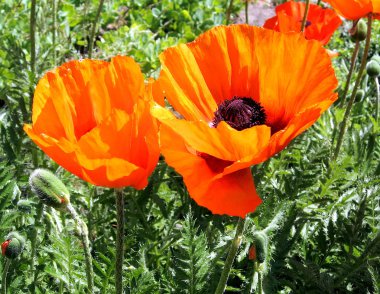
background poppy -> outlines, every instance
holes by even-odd
[[[326,9],[314,4],[310,4],[304,33],[306,39],[311,39],[320,41],[322,45],[326,45],[337,28],[341,25],[342,21],[334,11],[330,9]],[[282,32],[300,32],[302,22],[305,12],[305,2],[296,2],[290,1],[283,4],[276,6],[276,15],[265,22],[263,26],[265,28],[271,29]]]
[[[380,19],[380,0],[324,0],[324,2],[328,3],[342,16],[347,19],[356,20],[366,16],[370,13],[374,13],[374,17]]]

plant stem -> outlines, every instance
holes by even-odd
[[[304,32],[306,25],[308,13],[309,12],[310,0],[306,0],[305,9],[305,10],[301,26],[301,32]]]
[[[95,40],[95,36],[97,24],[99,20],[100,15],[104,1],[105,0],[100,0],[96,15],[96,16],[92,25],[91,35],[90,35],[88,52],[88,56],[91,60],[92,56],[93,47]]]
[[[356,39],[355,46],[351,59],[351,62],[349,72],[347,76],[345,87],[341,100],[340,105],[342,108],[345,102],[348,91],[350,84],[352,76],[355,66],[356,61],[358,54],[360,46],[360,41]]]
[[[229,4],[226,11],[226,24],[228,25],[230,23],[230,19],[233,5],[233,1],[235,0],[230,0]]]
[[[36,246],[37,244],[38,229],[42,218],[43,212],[43,206],[42,204],[38,204],[36,210],[36,216],[34,225],[34,229],[31,236],[31,257],[30,270],[33,274],[33,279],[34,281],[31,286],[31,293],[35,294],[35,287],[38,275],[38,271],[35,267]]]
[[[369,49],[370,45],[371,34],[372,24],[372,12],[368,16],[368,22],[366,42],[360,67],[352,93],[345,112],[343,120],[341,124],[340,130],[337,143],[332,159],[334,162],[337,158],[342,144],[344,135],[346,131],[347,124],[349,117],[358,89],[360,85],[362,76],[365,68]]]
[[[259,268],[259,264],[256,260],[255,263],[255,269],[258,275],[258,283],[257,294],[262,294],[262,273],[261,273]]]
[[[239,218],[237,223],[236,228],[235,236],[231,243],[231,246],[228,253],[220,279],[218,285],[216,289],[215,294],[220,294],[224,293],[224,292],[227,282],[231,268],[239,247],[241,243],[243,232],[244,231],[245,219],[241,218]]]
[[[56,65],[56,31],[57,27],[56,25],[57,19],[56,15],[57,11],[56,6],[56,0],[53,0],[52,3],[52,9],[53,27],[52,33],[53,57],[53,63],[55,67]]]
[[[123,284],[122,275],[124,255],[124,217],[125,219],[124,212],[124,195],[122,189],[116,189],[116,199],[117,221],[116,247],[116,267],[115,272],[116,290],[116,294],[123,294]]]
[[[83,247],[86,265],[86,272],[88,289],[88,293],[94,293],[94,274],[92,264],[92,259],[89,242],[88,234],[88,230],[86,225],[79,216],[74,208],[71,204],[68,204],[67,207],[68,210],[77,224],[78,228],[80,234]]]
[[[36,0],[32,0],[31,2],[30,23],[30,43],[31,41],[30,54],[31,57],[30,64],[31,79],[30,84],[30,102],[29,100],[30,109],[32,109],[33,94],[34,84],[36,69],[36,16]]]
[[[249,0],[245,0],[245,23],[248,24],[249,22],[248,8],[249,4]]]
[[[6,259],[2,275],[2,292],[0,293],[5,294],[7,293],[7,283],[6,278],[7,280],[7,275],[11,262],[12,261],[8,258],[6,258]]]
[[[375,88],[377,100],[376,103],[377,104],[375,110],[375,120],[378,124],[379,123],[380,103],[380,87],[378,77],[376,77],[374,78],[375,82]]]

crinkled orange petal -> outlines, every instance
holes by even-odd
[[[152,114],[163,124],[164,124],[179,136],[181,137],[184,142],[193,149],[198,152],[209,154],[217,158],[229,161],[237,161],[249,155],[256,154],[269,142],[270,136],[270,128],[264,125],[258,126],[240,131],[233,129],[226,122],[221,122],[217,128],[212,128],[206,123],[202,121],[187,121],[182,119],[178,119],[168,110],[159,106],[152,108]]]
[[[138,65],[129,57],[118,56],[107,62],[91,60],[73,61],[64,64],[53,71],[46,74],[37,85],[33,105],[33,125],[25,125],[24,129],[34,142],[40,146],[43,151],[64,168],[85,180],[96,185],[111,187],[131,186],[140,189],[146,186],[148,177],[153,170],[158,160],[159,154],[157,126],[155,120],[150,114],[151,98],[145,91],[144,78]]]
[[[260,102],[267,114],[267,120],[266,124],[272,126],[272,132],[276,132],[284,128],[295,114],[315,104],[330,98],[331,94],[337,86],[337,81],[331,63],[331,61],[326,52],[317,41],[305,41],[301,34],[280,34],[273,31],[262,30],[257,32],[256,52],[259,66],[260,84]]]
[[[169,102],[174,107],[187,119],[199,119],[206,120],[211,118],[217,107],[203,78],[196,61],[192,53],[186,45],[179,45],[178,47],[170,48],[166,50],[164,55],[160,55],[161,64],[169,70],[165,71],[161,71],[161,73],[159,81],[161,89],[165,89],[165,95]]]
[[[379,8],[378,0],[323,0],[328,3],[342,16],[347,19],[356,20],[366,16],[371,12],[380,13]]]
[[[203,34],[194,42],[167,49],[160,57],[163,69],[158,82],[165,91],[165,95],[171,105],[187,119],[201,119],[207,121],[211,121],[219,104],[226,99],[232,99],[231,95],[258,98],[258,69],[252,40],[254,35],[248,26],[232,26],[228,31],[221,27],[217,27]]]
[[[167,163],[175,168],[176,171],[182,175],[187,188],[192,198],[200,205],[206,207],[215,214],[226,214],[232,216],[239,216],[244,218],[247,213],[254,211],[257,206],[262,202],[256,192],[250,169],[247,168],[234,173],[219,177],[210,169],[205,161],[200,157],[190,153],[183,139],[165,125],[161,125],[160,137],[161,149]]]
[[[31,124],[24,124],[24,130],[31,139],[43,150],[45,154],[54,159],[55,162],[79,177],[81,177],[82,173],[82,169],[78,162],[77,157],[75,151],[76,147],[72,143],[68,141],[63,137],[58,140],[47,135],[43,134],[36,133]]]

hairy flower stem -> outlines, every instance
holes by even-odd
[[[350,114],[358,89],[360,85],[363,73],[365,68],[369,49],[370,45],[371,34],[372,24],[372,15],[371,12],[368,16],[367,34],[365,46],[362,59],[361,64],[352,93],[345,112],[343,120],[341,123],[340,130],[338,137],[337,144],[331,161],[336,161],[342,145],[345,132],[346,132],[347,124]]]
[[[56,43],[57,27],[56,22],[57,24],[57,13],[56,4],[56,0],[53,0],[52,3],[52,15],[53,23],[52,34],[53,52],[53,63],[55,67],[56,65],[57,54],[56,47]]]
[[[83,247],[86,265],[86,272],[88,289],[88,293],[94,293],[94,274],[92,264],[92,257],[91,255],[88,234],[88,230],[86,225],[79,216],[75,209],[74,208],[71,204],[68,204],[67,207],[68,210],[75,221],[78,227],[79,234],[80,234]]]
[[[237,221],[235,236],[231,243],[231,245],[224,266],[218,285],[216,289],[215,294],[220,294],[224,293],[224,292],[227,282],[231,268],[239,247],[241,243],[243,232],[244,231],[245,219],[241,218],[239,218],[238,223]]]
[[[30,92],[30,98],[29,105],[31,110],[32,108],[33,94],[34,84],[36,69],[36,0],[32,0],[31,2],[30,21],[30,47],[30,73],[31,71]]]
[[[377,77],[374,78],[375,82],[375,88],[377,100],[376,103],[377,104],[375,110],[375,120],[378,124],[379,122],[380,105],[380,86],[379,81]]]
[[[7,258],[6,258],[4,267],[2,275],[1,292],[2,294],[6,294],[7,292],[7,276],[8,272],[11,262],[11,260]]]
[[[248,8],[249,4],[249,0],[245,0],[245,23],[248,24],[249,22]]]
[[[93,22],[92,27],[91,33],[89,41],[88,55],[88,59],[89,57],[91,60],[92,56],[93,47],[95,40],[95,36],[97,24],[99,20],[100,15],[104,1],[105,0],[100,0],[96,15],[96,16]]]
[[[230,1],[227,8],[226,13],[226,24],[228,25],[230,22],[231,15],[233,6],[233,1],[235,0],[230,0]]]
[[[116,247],[116,267],[115,272],[116,290],[116,294],[123,294],[123,286],[122,273],[123,269],[124,251],[124,225],[125,227],[124,220],[125,217],[124,212],[124,195],[122,189],[116,189],[116,199],[117,221]]]
[[[351,62],[349,72],[347,76],[345,87],[343,94],[340,101],[340,106],[343,107],[346,100],[346,98],[350,84],[353,72],[354,72],[356,62],[360,46],[360,41],[356,39],[355,46],[351,59]]]
[[[35,266],[36,251],[37,245],[37,240],[38,232],[43,213],[43,206],[42,204],[38,204],[36,210],[36,215],[35,219],[34,228],[31,235],[31,255],[30,272],[34,275],[33,280],[35,281],[31,284],[31,288],[30,290],[32,294],[36,293],[35,292],[35,288],[38,275],[38,270]]]
[[[304,32],[306,25],[308,13],[309,12],[310,0],[306,0],[305,9],[305,10],[301,26],[301,32]]]

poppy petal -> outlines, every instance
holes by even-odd
[[[256,154],[269,142],[270,134],[270,128],[264,125],[258,126],[240,131],[233,129],[226,122],[221,122],[217,128],[212,128],[206,123],[202,121],[189,121],[175,118],[173,114],[168,110],[161,107],[154,107],[151,112],[160,122],[171,129],[186,142],[186,144],[198,152],[202,152],[227,161],[236,161],[249,155]]]
[[[373,3],[375,3],[379,1],[377,0],[323,0],[328,3],[341,15],[346,19],[355,20],[359,19],[365,16],[369,13],[372,12],[374,7],[372,7]],[[380,12],[375,10],[374,12]],[[377,4],[374,5],[377,6]]]
[[[165,89],[165,96],[174,107],[186,118],[192,120],[211,120],[214,112],[217,108],[216,104],[213,100],[210,92],[203,78],[200,72],[196,61],[192,53],[186,45],[179,45],[178,47],[170,48],[166,50],[164,55],[160,54],[160,59],[163,67],[167,68],[169,70],[162,71],[159,80],[161,88]]]
[[[260,102],[266,111],[267,119],[266,123],[272,127],[272,134],[284,128],[289,122],[292,117],[298,112],[324,100],[329,97],[337,86],[337,81],[328,55],[318,42],[314,41],[305,42],[301,34],[279,34],[272,31],[263,31],[257,31],[259,41],[256,46],[256,52],[260,69],[259,73],[260,77]],[[270,67],[266,62],[271,59]],[[291,56],[298,56],[292,59]],[[288,62],[291,58],[292,62]]]
[[[245,217],[248,212],[254,211],[261,201],[256,192],[250,169],[244,169],[228,175],[217,175],[209,168],[205,160],[198,156],[189,153],[186,144],[181,137],[176,134],[175,132],[165,125],[161,125],[160,139],[162,152],[168,164],[174,167],[178,173],[182,175],[188,190],[193,199],[200,205],[208,208],[215,214],[227,214],[233,216]],[[172,145],[173,140],[177,143]]]

